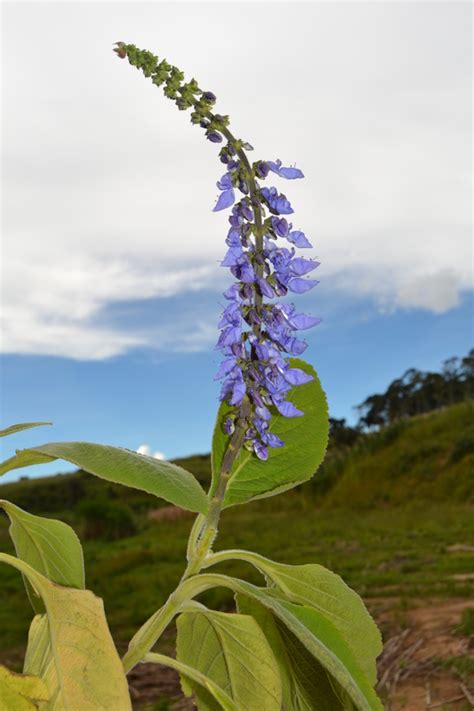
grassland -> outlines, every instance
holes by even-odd
[[[467,598],[472,594],[474,562],[473,483],[474,460],[472,404],[466,403],[410,421],[399,423],[379,433],[364,437],[349,450],[331,450],[325,465],[314,481],[288,494],[225,511],[217,548],[238,547],[253,549],[273,559],[293,563],[318,562],[336,571],[370,603],[374,600],[391,599],[402,620],[404,611],[421,599]],[[84,474],[73,474],[37,480],[25,480],[0,487],[0,495],[33,512],[49,515],[68,521],[81,536],[86,530],[83,501],[97,501],[126,509],[133,522],[133,534],[121,533],[108,541],[105,534],[83,541],[88,586],[104,599],[113,636],[121,645],[163,601],[182,573],[187,535],[193,519],[185,514],[172,519],[152,520],[149,513],[163,504],[143,493],[107,484]],[[17,665],[31,616],[20,576],[8,567],[0,568],[0,620],[2,659]],[[208,477],[209,457],[199,456],[180,461],[203,481]],[[225,609],[232,605],[232,598],[222,590],[207,593],[206,603]],[[243,563],[221,568],[258,582],[257,574]],[[6,522],[0,519],[0,550],[12,552]]]

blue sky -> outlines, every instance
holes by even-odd
[[[4,3],[2,286],[2,422],[53,419],[54,429],[33,430],[11,437],[4,447],[4,457],[21,447],[48,441],[80,439],[137,448],[144,444],[168,457],[208,451],[217,402],[216,325],[228,276],[218,265],[224,251],[225,216],[210,212],[217,193],[215,182],[221,173],[215,150],[175,107],[110,51],[114,40],[132,41],[168,58],[217,94],[219,111],[230,113],[234,130],[255,145],[255,157],[276,158],[303,168],[306,180],[284,185],[295,208],[295,227],[303,229],[315,245],[320,286],[298,300],[300,308],[323,318],[323,323],[308,334],[306,357],[319,371],[334,416],[353,419],[352,407],[411,367],[436,370],[447,356],[465,354],[472,345],[471,124],[470,6],[466,3],[252,3],[252,24],[240,10],[246,3],[206,3]],[[21,471],[32,475],[67,470],[67,465],[53,464]]]
[[[4,446],[5,457],[12,455],[15,449],[51,441],[76,439],[111,444],[136,450],[144,444],[170,458],[209,450],[218,401],[218,386],[213,379],[218,363],[218,353],[210,349],[202,352],[165,354],[140,350],[127,355],[99,361],[80,361],[57,357],[22,355],[4,356],[2,369],[3,391],[3,414],[9,413],[8,422],[44,420],[53,420],[54,428],[40,428],[12,436]],[[472,345],[473,294],[465,294],[460,306],[442,315],[430,314],[420,310],[398,311],[389,315],[378,313],[369,302],[360,301],[344,308],[331,309],[332,317],[310,334],[305,358],[316,366],[328,397],[331,415],[353,421],[357,415],[352,408],[371,393],[383,391],[390,381],[411,367],[427,370],[439,370],[442,360],[454,355],[464,355]],[[71,466],[52,463],[20,471],[21,475],[33,476],[72,470]],[[143,312],[152,307],[155,313],[164,306],[162,302],[142,305]],[[13,471],[2,480],[14,480],[18,475]],[[213,300],[216,294],[212,293],[206,297]]]

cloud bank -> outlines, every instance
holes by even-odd
[[[275,4],[254,4],[251,23],[229,3],[216,12],[213,4],[144,4],[88,3],[7,4],[4,8],[4,113],[2,293],[2,351],[100,360],[137,348],[199,350],[215,340],[216,331],[206,313],[180,316],[159,332],[129,323],[124,327],[107,320],[113,304],[161,299],[164,312],[174,297],[187,294],[192,305],[204,292],[221,290],[228,275],[218,265],[224,251],[225,217],[211,212],[217,193],[215,182],[222,173],[215,149],[176,107],[111,52],[111,43],[120,38],[157,51],[218,94],[218,109],[230,113],[233,129],[257,147],[255,156],[298,164],[307,180],[284,186],[295,208],[295,227],[305,230],[314,245],[326,294],[342,303],[368,297],[385,310],[418,308],[441,314],[457,305],[463,290],[471,288],[471,174],[469,152],[471,130],[470,7],[466,4]],[[262,37],[284,37],[290,40],[262,49]],[[241,54],[239,37],[246,36],[246,52]],[[232,17],[233,33],[226,31]]]

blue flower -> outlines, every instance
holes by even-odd
[[[288,289],[294,293],[300,294],[305,292],[311,289],[320,282],[316,280],[305,279],[299,278],[293,278],[288,283]]]
[[[269,209],[272,213],[277,215],[290,214],[294,212],[289,201],[288,200],[285,195],[279,193],[275,187],[267,188],[265,187],[260,189],[260,193]]]
[[[281,161],[277,160],[276,162],[266,161],[266,164],[271,171],[275,173],[281,177],[288,179],[294,179],[303,178],[304,176],[301,170],[294,167],[282,167]]]
[[[222,136],[219,132],[215,131],[206,131],[206,136],[211,142],[216,143],[220,143],[224,140]]]
[[[310,242],[307,239],[303,232],[299,231],[293,231],[286,235],[287,239],[296,246],[300,248],[311,248],[312,246]]]
[[[215,210],[232,206],[226,240],[228,248],[220,266],[229,268],[236,280],[224,293],[227,303],[219,323],[220,333],[217,346],[225,356],[215,377],[222,381],[220,398],[238,409],[246,397],[250,406],[250,414],[246,420],[245,445],[260,459],[267,460],[270,449],[285,446],[280,438],[269,430],[269,422],[275,411],[288,418],[299,417],[304,414],[287,398],[292,388],[308,383],[314,378],[301,369],[290,367],[288,356],[300,355],[307,347],[307,343],[296,336],[297,331],[310,329],[320,322],[319,318],[296,312],[294,305],[272,301],[289,292],[305,293],[319,282],[305,277],[319,266],[319,261],[298,256],[295,249],[312,247],[303,232],[294,229],[284,216],[293,213],[290,201],[274,187],[259,187],[249,195],[245,172],[232,147],[229,143],[219,153],[228,170],[216,184],[221,192]],[[283,167],[280,162],[262,161],[254,163],[254,176],[264,179],[270,170],[285,178],[292,179],[304,177],[300,169]],[[264,221],[263,246],[255,238],[256,231],[255,216],[258,209]],[[222,424],[228,435],[234,431],[239,415],[237,410]],[[291,247],[279,246],[279,239],[286,239]],[[236,189],[244,195],[235,203]],[[271,214],[265,217],[266,210]]]
[[[222,191],[213,210],[214,211],[219,211],[228,207],[234,204],[235,200],[235,194],[233,186],[230,172],[226,172],[222,177],[217,183],[217,187]]]

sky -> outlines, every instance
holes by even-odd
[[[2,9],[2,163],[1,423],[51,419],[54,427],[28,431],[3,441],[4,458],[20,448],[48,441],[86,440],[139,449],[169,458],[209,450],[217,403],[217,323],[231,275],[219,265],[225,250],[226,214],[211,212],[218,193],[215,183],[223,171],[215,147],[160,91],[112,52],[114,41],[131,42],[166,58],[218,96],[217,111],[230,114],[232,131],[255,146],[254,159],[280,160],[303,169],[306,179],[281,185],[294,206],[293,226],[303,229],[315,246],[312,255],[321,261],[318,287],[297,300],[299,309],[324,319],[309,335],[305,358],[316,367],[327,392],[331,415],[354,421],[353,407],[411,367],[436,370],[447,356],[466,354],[473,342],[471,106],[471,4],[466,2],[319,2],[131,3],[103,2],[3,2]],[[30,476],[70,470],[61,462],[19,471]]]

